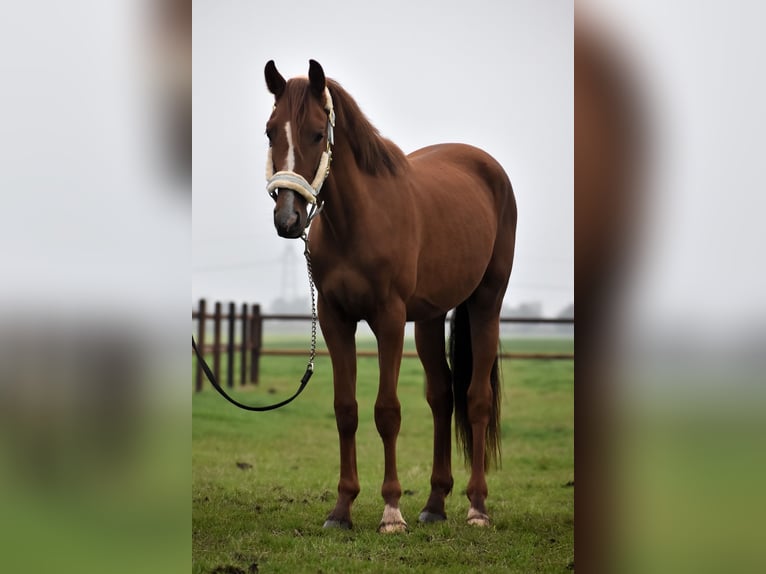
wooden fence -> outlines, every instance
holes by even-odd
[[[243,303],[239,306],[232,302],[227,305],[225,309],[221,302],[216,302],[211,311],[205,299],[200,299],[197,310],[193,310],[192,319],[197,321],[196,332],[198,348],[205,355],[212,355],[211,367],[218,381],[233,388],[235,379],[235,367],[238,361],[238,378],[241,385],[259,382],[259,365],[261,356],[308,356],[308,350],[269,348],[263,348],[263,321],[311,321],[311,315],[287,314],[262,314],[260,305]],[[513,353],[503,352],[500,358],[521,359],[572,360],[575,356],[570,353]],[[574,319],[532,318],[500,317],[500,323],[574,325]],[[195,390],[200,391],[203,387],[204,375],[198,363],[195,372]],[[377,357],[376,351],[368,350],[357,350],[357,357]],[[418,357],[414,351],[404,351],[403,357],[407,358]],[[221,376],[221,364],[225,357],[226,367],[225,380]],[[325,356],[329,354],[326,349],[317,349],[317,356]],[[211,342],[208,330],[208,323],[212,320],[213,325]],[[221,333],[224,327],[226,335],[224,340]]]

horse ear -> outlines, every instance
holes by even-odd
[[[265,67],[265,77],[267,86],[269,90],[275,97],[275,99],[279,99],[283,93],[285,88],[286,82],[282,75],[278,71],[273,60],[269,60]]]
[[[321,100],[323,99],[326,82],[325,75],[321,65],[315,60],[311,59],[309,62],[309,76],[310,86],[314,95]]]

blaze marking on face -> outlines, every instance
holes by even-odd
[[[295,165],[295,156],[291,130],[291,125],[289,121],[285,123],[285,129],[287,137],[288,145],[288,150],[287,154],[285,171],[294,171]]]

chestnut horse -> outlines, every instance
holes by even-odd
[[[319,323],[331,356],[334,386],[334,406],[340,445],[340,476],[337,501],[324,526],[351,528],[351,506],[360,490],[357,470],[355,436],[358,424],[355,335],[358,321],[366,320],[377,339],[380,375],[374,418],[384,446],[384,475],[381,493],[385,504],[379,531],[398,532],[408,528],[398,506],[402,490],[397,474],[396,443],[401,421],[397,387],[406,321],[415,321],[416,346],[426,374],[427,399],[435,419],[431,492],[419,519],[422,523],[446,520],[445,498],[453,488],[451,465],[451,420],[454,409],[457,436],[471,471],[466,493],[471,505],[466,518],[470,524],[488,525],[486,470],[499,457],[500,423],[500,392],[497,363],[499,316],[514,257],[517,208],[510,180],[496,159],[469,145],[445,144],[423,148],[407,156],[373,127],[352,98],[337,82],[326,78],[322,67],[311,59],[308,77],[285,80],[270,60],[265,67],[266,84],[276,100],[266,130],[270,145],[267,164],[268,190],[275,200],[274,223],[280,237],[301,238],[313,219],[307,239],[318,296]],[[447,313],[453,309],[449,365],[446,358],[444,325]]]

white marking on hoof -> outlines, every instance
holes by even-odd
[[[488,516],[472,507],[471,506],[468,513],[467,520],[468,524],[478,526],[489,526],[490,520]]]
[[[407,524],[404,519],[399,508],[386,505],[384,511],[380,524],[378,528],[378,532],[383,533],[397,533],[407,531]]]

